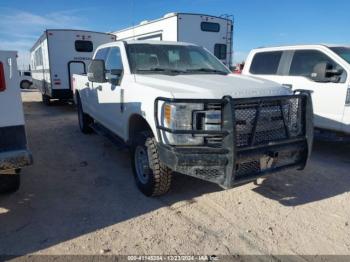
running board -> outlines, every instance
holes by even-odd
[[[102,125],[98,123],[94,123],[90,126],[94,131],[94,132],[109,139],[119,150],[123,150],[128,149],[128,147],[127,145],[121,138],[114,134],[108,129]]]

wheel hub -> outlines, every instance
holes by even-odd
[[[149,168],[149,163],[147,151],[144,147],[140,146],[137,146],[135,150],[135,155],[134,157],[135,165],[137,176],[141,183],[146,184],[149,180],[150,175],[151,171],[150,166]]]

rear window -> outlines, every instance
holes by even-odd
[[[93,50],[93,45],[92,41],[80,40],[76,40],[75,43],[75,48],[77,52],[92,52]]]
[[[250,72],[250,73],[254,74],[271,75],[277,74],[279,63],[282,56],[282,51],[277,51],[275,52],[271,52],[257,53],[254,57],[251,65]]]
[[[201,29],[202,31],[213,32],[219,32],[220,30],[220,24],[216,23],[208,22],[202,22],[201,25]]]
[[[225,59],[226,59],[227,51],[227,45],[225,44],[215,44],[214,49],[214,54],[217,58],[222,60]]]

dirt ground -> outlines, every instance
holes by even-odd
[[[310,163],[304,171],[289,171],[269,176],[254,182],[225,191],[213,184],[180,175],[174,177],[172,188],[167,195],[157,198],[147,198],[140,193],[134,184],[128,152],[119,149],[106,138],[96,135],[84,135],[79,132],[75,108],[71,105],[56,103],[49,107],[43,105],[38,91],[28,91],[22,92],[29,143],[36,164],[24,169],[21,189],[15,194],[0,197],[0,254],[17,255],[32,253],[41,254],[99,254],[102,249],[111,254],[218,254],[350,254],[350,145],[316,142]]]

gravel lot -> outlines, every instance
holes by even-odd
[[[172,189],[167,195],[157,198],[145,198],[134,185],[128,152],[117,148],[105,138],[97,135],[82,135],[78,129],[76,113],[73,106],[55,102],[51,107],[43,106],[39,92],[31,90],[22,92],[29,142],[36,164],[23,170],[22,187],[17,193],[0,197],[0,254],[99,254],[102,249],[111,254],[285,254],[350,254],[350,145],[316,142],[311,161],[304,172],[290,171],[278,174],[224,192],[216,185],[181,175],[174,177]]]

